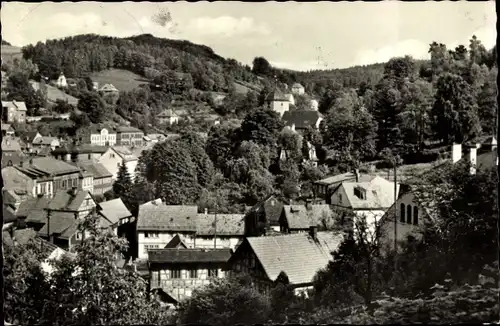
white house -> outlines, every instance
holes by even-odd
[[[302,95],[305,93],[305,88],[299,83],[295,83],[294,85],[293,83],[291,90],[293,94]]]
[[[288,93],[286,93],[285,96],[288,100],[291,103],[289,104],[295,105],[295,99],[293,95],[294,94]]]
[[[56,83],[57,87],[66,87],[68,86],[66,78],[62,72],[61,72],[59,77],[58,78]]]
[[[386,212],[395,202],[394,183],[378,176],[374,176],[370,181],[361,182],[357,176],[355,181],[347,181],[343,182],[336,188],[331,196],[330,202],[333,207],[341,211],[345,211],[354,213],[356,218],[365,219],[371,235],[375,235],[375,226]],[[396,184],[396,197],[399,192],[400,184]]]
[[[166,109],[157,116],[158,120],[159,123],[162,124],[169,124],[167,125],[177,124],[179,120],[179,116],[171,109]]]
[[[274,90],[276,91],[271,92],[266,99],[266,103],[269,108],[276,112],[282,117],[285,112],[289,111],[290,102],[288,97],[278,90]]]
[[[90,143],[94,145],[105,146],[112,146],[116,145],[117,141],[116,134],[111,128],[101,127],[103,128],[98,128],[91,131],[90,138]]]
[[[121,146],[112,146],[99,158],[98,163],[100,163],[113,175],[111,179],[116,180],[120,166],[124,161],[132,180],[135,178],[135,169],[138,162],[138,158],[129,150],[125,147]]]
[[[310,106],[311,110],[317,111],[319,107],[319,103],[318,100],[314,99],[311,99],[310,102]]]

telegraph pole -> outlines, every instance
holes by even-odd
[[[217,228],[217,214],[218,206],[217,202],[216,202],[215,207],[215,211],[214,224],[214,249],[217,249],[216,246]],[[217,197],[216,196],[216,200],[217,201]]]

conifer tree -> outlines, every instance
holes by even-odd
[[[130,196],[132,189],[133,185],[131,177],[125,164],[123,161],[118,172],[117,179],[113,185],[113,191],[116,197],[122,199],[125,203]]]

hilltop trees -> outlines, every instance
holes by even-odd
[[[278,113],[270,109],[264,108],[259,108],[259,109],[249,113],[246,115],[241,125],[241,139],[254,142],[260,145],[274,147],[278,133],[283,129],[284,125],[280,118]]]
[[[102,98],[98,94],[94,92],[86,92],[81,94],[78,104],[77,108],[81,111],[87,114],[90,120],[94,123],[101,123],[103,120],[103,118],[106,114],[106,105]]]

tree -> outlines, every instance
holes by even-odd
[[[480,134],[481,129],[477,111],[477,105],[470,86],[459,76],[451,74],[444,74],[438,79],[434,105],[432,109],[432,113],[434,117],[433,128],[438,139],[443,139],[445,144],[450,144],[452,141],[459,142],[467,141]]]
[[[131,193],[133,184],[131,178],[130,174],[124,160],[119,169],[116,180],[113,184],[113,193],[118,197],[125,201],[124,202],[128,203]]]
[[[25,102],[26,106],[28,110],[27,114],[30,115],[35,115],[35,114],[39,108],[45,107],[46,103],[46,99],[43,94],[40,90],[35,91],[29,82],[28,75],[23,72],[17,71],[19,72],[14,73],[9,76],[5,90],[8,100],[15,100],[21,102]]]
[[[102,99],[97,93],[93,92],[87,92],[82,94],[80,98],[77,106],[79,110],[87,114],[90,120],[94,123],[99,123],[103,122],[103,119],[106,113],[105,111],[106,105]]]
[[[497,132],[497,113],[498,109],[497,98],[497,91],[496,80],[498,72],[497,66],[493,68],[490,71],[488,77],[485,83],[482,87],[477,97],[478,107],[478,113],[481,125],[481,128],[483,132],[494,136]]]
[[[213,164],[209,157],[205,151],[205,143],[203,139],[197,134],[193,132],[185,132],[179,140],[179,144],[185,148],[189,149],[190,155],[193,161],[197,167],[197,178],[198,182],[201,187],[208,187],[211,183],[213,179],[215,173]]]
[[[252,64],[252,72],[258,75],[267,76],[271,76],[273,72],[273,69],[269,62],[263,57],[255,57]]]
[[[249,277],[241,276],[230,277],[223,279],[215,279],[206,287],[195,290],[190,298],[181,303],[179,309],[179,322],[183,324],[196,324],[227,325],[246,324],[267,323],[270,312],[270,304],[268,298],[260,293],[251,286],[251,281]]]
[[[214,165],[217,169],[223,170],[226,168],[227,162],[229,162],[232,157],[232,153],[234,149],[239,145],[235,140],[235,129],[227,125],[219,125],[211,128],[208,134],[206,145],[206,152],[212,161]]]
[[[301,151],[302,143],[304,142],[301,136],[297,133],[289,129],[285,129],[279,133],[278,138],[278,144],[282,150],[286,150],[287,152],[288,158],[294,160],[299,161],[302,155]]]
[[[278,133],[283,129],[284,125],[280,118],[279,114],[270,109],[264,108],[260,108],[246,115],[241,125],[240,137],[243,140],[251,141],[263,145],[273,147],[276,143]]]
[[[66,101],[59,99],[56,100],[56,104],[52,109],[53,111],[62,114],[67,113],[74,112],[74,106]]]

